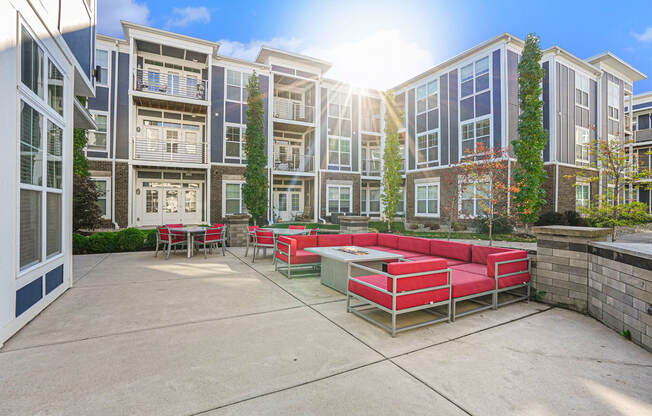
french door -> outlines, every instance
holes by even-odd
[[[284,190],[282,191],[274,191],[274,199],[276,211],[276,215],[281,218],[282,221],[290,221],[303,211],[303,203],[302,192],[297,190],[288,191]]]
[[[150,183],[151,186],[143,186],[141,194],[141,225],[155,225],[173,223],[196,224],[201,222],[202,202],[201,193],[199,184],[193,183],[183,184],[171,184],[167,183],[162,186],[156,186],[156,183]]]

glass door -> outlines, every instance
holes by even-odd
[[[162,224],[161,211],[161,190],[157,188],[155,189],[144,187],[143,190],[144,195],[142,195],[143,212],[141,224],[154,225],[158,225]]]
[[[178,73],[171,72],[167,74],[168,86],[168,94],[177,96],[181,94],[179,94],[180,81],[180,77]]]
[[[182,222],[182,216],[180,212],[181,202],[180,188],[161,188],[162,196],[162,220],[164,224],[171,223],[177,223]]]

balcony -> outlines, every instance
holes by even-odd
[[[156,139],[150,139],[142,137],[132,138],[133,151],[132,155],[134,160],[158,162],[166,162],[187,163],[202,164],[207,163],[207,154],[208,148],[206,142],[190,143]]]
[[[176,97],[200,100],[206,100],[207,95],[207,81],[191,77],[181,77],[175,74],[169,74],[148,70],[137,69],[134,74],[134,90],[139,91],[146,92]]]
[[[315,110],[313,106],[306,105],[301,102],[283,98],[274,97],[274,118],[307,123],[314,123],[315,118],[314,115]]]
[[[363,176],[381,176],[381,161],[377,159],[372,160],[366,159],[368,160],[362,160],[362,170],[361,172]]]
[[[290,172],[313,172],[313,163],[314,157],[309,155],[289,155],[286,153],[274,153],[274,170]]]

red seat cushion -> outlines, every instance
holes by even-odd
[[[489,277],[487,274],[487,266],[485,265],[474,263],[463,263],[465,264],[460,264],[450,267],[453,269],[481,275],[485,277]]]
[[[422,254],[402,250],[392,249],[385,247],[377,247],[376,250],[392,254],[400,255],[406,258],[419,256]]]
[[[434,259],[432,260],[427,260],[404,262],[399,262],[389,263],[387,267],[387,273],[391,275],[397,276],[416,273],[433,272],[443,270],[447,268],[446,260],[440,259]],[[448,273],[431,273],[418,276],[406,277],[396,279],[396,283],[397,293],[430,287],[444,285],[448,283]],[[387,286],[391,290],[394,278],[388,276],[387,281]]]
[[[318,246],[321,247],[346,246],[352,246],[352,238],[351,234],[331,234],[329,235],[321,235],[317,236],[318,240]]]
[[[504,261],[523,259],[522,261],[498,265],[498,275],[501,275],[523,271],[523,272],[527,272],[527,268],[528,264],[527,259],[527,252],[523,250],[512,250],[507,252],[492,254],[488,255],[487,259],[488,277],[495,277],[495,270],[496,263]]]
[[[378,234],[374,233],[363,233],[361,234],[353,234],[352,239],[352,244],[356,246],[364,247],[375,246],[377,245],[377,238]]]
[[[467,243],[463,243],[451,241],[437,240],[430,240],[430,255],[445,258],[449,258],[463,261],[464,262],[471,262],[471,253],[472,245]]]
[[[454,298],[457,298],[488,291],[495,289],[495,279],[484,276],[460,270],[452,269],[452,293]]]
[[[321,259],[319,255],[302,250],[297,250],[295,255],[290,256],[290,262],[288,262],[288,257],[286,253],[281,251],[276,251],[276,257],[285,262],[293,265],[300,264],[316,263],[320,263]]]
[[[433,260],[438,260],[443,259],[433,256],[428,256],[422,255],[424,256],[420,256],[410,257],[409,260],[412,261]]]
[[[498,288],[504,288],[521,284],[530,281],[530,274],[526,272],[519,274],[510,276],[498,279]]]
[[[379,233],[377,239],[377,245],[380,246],[389,248],[393,249],[397,249],[398,247],[398,236],[393,234],[389,234]]]
[[[306,226],[304,225],[289,225],[288,229],[293,230],[305,230],[306,228]]]
[[[441,257],[447,261],[449,267],[456,265],[464,264],[468,262],[451,258]]]
[[[401,296],[397,296],[396,301],[396,310],[404,309],[447,300],[449,296],[449,292],[448,288],[434,290]],[[349,280],[349,291],[369,300],[381,305],[392,310],[392,296],[361,284],[355,281]],[[368,283],[369,283],[381,289],[387,290],[387,278],[383,275],[371,275],[369,276],[360,276],[355,278]]]
[[[496,247],[477,245],[473,245],[472,250],[472,263],[485,264],[486,266],[488,256],[492,254],[508,252],[509,251],[513,251],[512,249]]]
[[[398,249],[401,250],[409,251],[418,253],[422,255],[430,255],[430,240],[425,238],[414,237],[408,236],[398,236]]]

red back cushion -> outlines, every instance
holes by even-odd
[[[183,224],[179,224],[181,223],[177,224],[167,224],[165,225],[169,228],[182,228],[183,226]]]
[[[448,268],[446,260],[441,259],[427,260],[389,263],[387,267],[387,272],[392,275],[401,275],[446,269]],[[399,292],[420,289],[430,287],[445,285],[448,281],[448,273],[437,273],[435,274],[426,274],[418,276],[397,279],[397,293]],[[393,290],[393,278],[387,277],[387,287],[390,292]]]
[[[296,236],[292,237],[296,240],[296,248],[297,250],[301,250],[305,248],[313,247],[317,247],[318,243],[317,238],[317,236],[313,236],[307,235],[309,236]]]
[[[289,251],[292,256],[296,255],[297,246],[297,242],[295,238],[296,237],[283,236],[279,236],[278,240],[279,244],[277,244],[277,249],[282,252],[286,253]],[[289,249],[288,246],[284,244],[280,244],[280,242],[288,243],[290,245]]]
[[[398,236],[398,249],[420,253],[426,255],[430,255],[430,240],[425,238],[414,237],[406,236]]]
[[[256,229],[258,230],[255,230],[256,236],[256,240],[258,244],[274,244],[274,240],[273,233],[272,231],[264,231],[260,229]]]
[[[304,225],[289,225],[289,229],[301,230],[305,230],[306,228],[306,226]]]
[[[487,273],[488,277],[495,277],[495,264],[498,262],[520,259],[527,260],[527,252],[523,250],[512,250],[500,253],[490,254],[487,257]],[[516,262],[498,265],[498,274],[501,275],[517,272],[527,272],[527,261],[520,262]]]
[[[351,234],[332,234],[328,235],[321,235],[317,236],[318,242],[319,247],[344,246],[348,246],[352,245],[352,238]]]
[[[366,247],[369,246],[377,246],[377,233],[363,233],[361,234],[353,234],[352,239],[352,244],[356,246]]]
[[[512,251],[512,249],[495,247],[477,245],[473,245],[472,250],[472,263],[487,264],[487,257],[491,254],[501,253],[509,251]]]
[[[394,249],[398,249],[398,236],[393,234],[389,234],[379,233],[378,236],[377,241],[377,245],[388,248]]]
[[[430,240],[430,255],[460,260],[466,262],[471,262],[471,256],[472,244],[456,242],[440,240]]]

